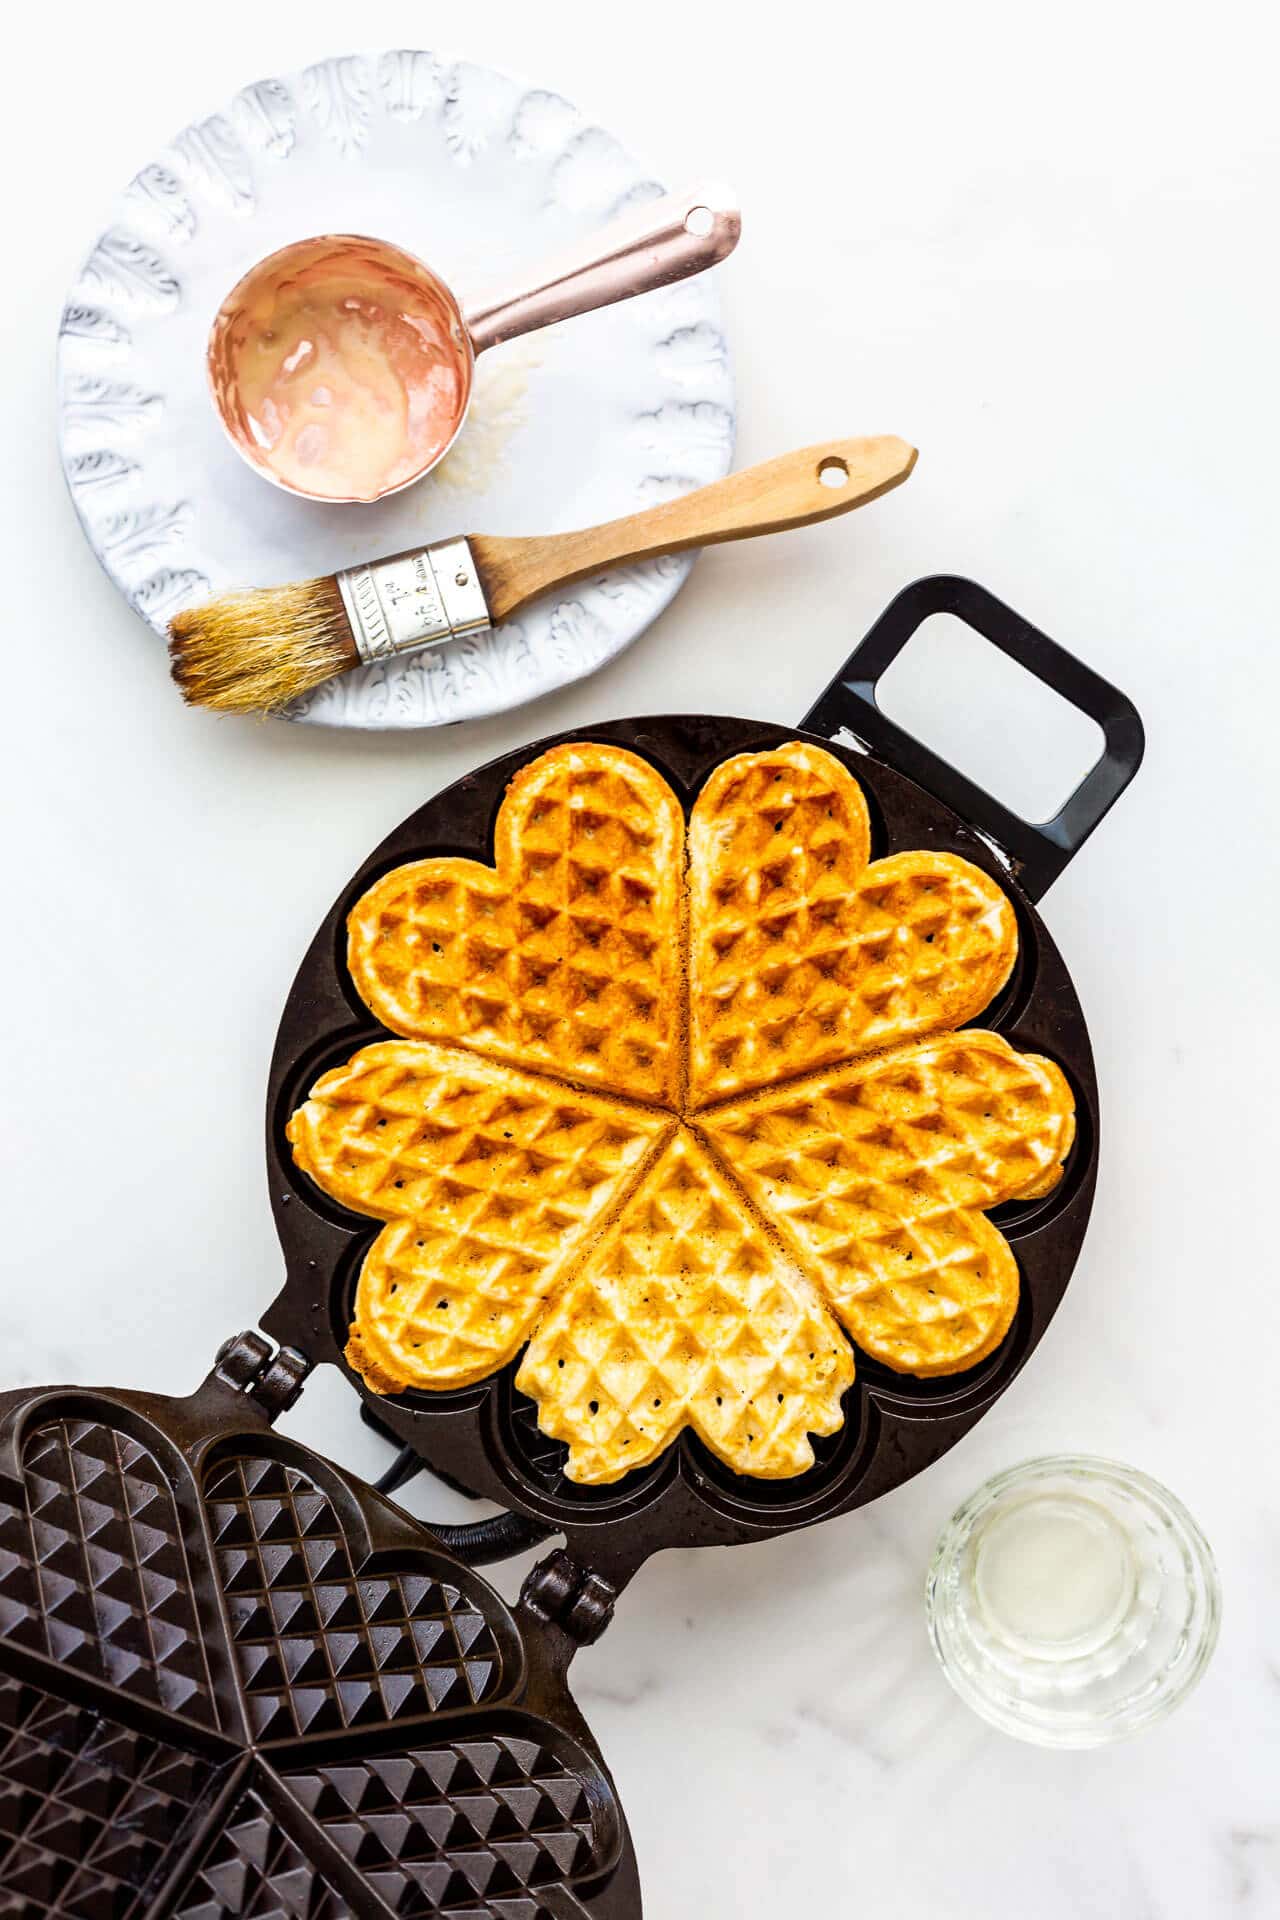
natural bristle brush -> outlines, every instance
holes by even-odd
[[[917,451],[897,437],[885,436],[834,441],[786,454],[647,510],[583,530],[541,537],[467,535],[305,582],[232,594],[176,615],[169,628],[172,673],[187,702],[233,713],[280,710],[319,684],[362,664],[415,651],[500,624],[541,595],[619,564],[814,523],[850,511],[901,484],[913,469]]]

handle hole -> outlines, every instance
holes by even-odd
[[[1106,744],[1099,724],[989,642],[967,622],[948,612],[928,615],[878,681],[875,700],[883,713],[1029,822],[1039,824],[1052,817],[1100,757]]]
[[[845,460],[839,456],[828,456],[819,463],[817,470],[818,479],[823,486],[834,489],[843,488],[849,481],[849,469]]]
[[[705,237],[713,231],[715,218],[711,209],[705,206],[696,206],[687,213],[684,222],[685,231],[696,237]]]

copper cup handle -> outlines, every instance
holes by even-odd
[[[577,248],[545,265],[517,289],[484,294],[464,306],[464,322],[476,354],[498,343],[580,314],[680,280],[714,265],[734,250],[740,234],[740,214],[735,194],[725,186],[705,183],[689,191],[656,199],[629,210]]]

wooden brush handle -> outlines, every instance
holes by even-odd
[[[541,594],[619,564],[814,523],[845,513],[893,489],[910,475],[917,451],[898,437],[882,436],[832,441],[775,458],[653,508],[594,527],[558,535],[520,538],[468,536],[494,624],[509,618]]]

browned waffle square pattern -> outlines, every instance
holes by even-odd
[[[799,740],[725,759],[704,780],[684,829],[645,837],[650,892],[665,871],[667,945],[679,953],[683,993],[670,1004],[680,1070],[658,1085],[642,1071],[598,1073],[575,1036],[595,1034],[593,1004],[573,995],[577,904],[563,893],[583,819],[601,839],[642,791],[647,820],[673,816],[675,796],[654,770],[636,761],[623,798],[604,797],[624,750],[585,742],[554,747],[516,772],[497,814],[494,868],[448,857],[407,863],[378,879],[349,914],[349,973],[372,1010],[399,1033],[432,1038],[376,1044],[324,1077],[288,1125],[296,1161],[337,1201],[387,1222],[361,1266],[346,1358],[376,1392],[445,1391],[495,1373],[527,1342],[516,1385],[536,1401],[542,1431],[568,1444],[567,1478],[601,1484],[635,1471],[688,1427],[735,1474],[793,1478],[814,1464],[812,1440],[838,1428],[854,1362],[828,1316],[831,1308],[861,1348],[895,1371],[926,1376],[972,1369],[1005,1340],[1018,1307],[1018,1263],[981,1209],[1054,1186],[1071,1143],[1072,1093],[1056,1067],[1029,1062],[1039,1100],[1020,1099],[1018,1057],[996,1036],[1013,1069],[988,1088],[1014,1177],[949,1185],[944,1207],[917,1204],[931,1180],[933,1138],[924,1122],[898,1127],[896,1152],[871,1165],[874,1141],[840,1144],[803,1160],[808,1205],[772,1176],[776,1122],[763,1111],[779,1094],[821,1134],[856,1063],[892,1056],[908,1085],[912,1062],[983,1010],[1011,977],[1019,938],[1013,903],[985,871],[948,850],[901,851],[871,864],[870,815],[860,785],[836,756]],[[543,1110],[583,1096],[573,1083],[588,1077],[670,1121],[661,1145],[591,1192],[549,1248],[537,1199],[554,1207],[573,1165],[591,1172],[590,1142],[564,1135],[570,1155],[521,1157],[486,1124],[466,1133],[451,1115],[447,1079],[482,1078],[492,1108],[513,1059],[538,1067],[524,1091]],[[466,1002],[513,968],[557,999],[555,1038],[471,1018]],[[931,1121],[980,1154],[957,1070],[933,1074]],[[539,897],[536,966],[505,923]],[[444,901],[462,920],[425,922]],[[1036,1187],[1018,1186],[1018,1162],[1032,1166]]]
[[[678,1077],[676,1003],[679,982],[680,852],[683,824],[679,803],[665,782],[642,759],[622,750],[566,746],[542,756],[513,781],[497,822],[493,869],[465,859],[437,858],[397,868],[362,896],[349,918],[351,976],[370,1007],[391,1031],[410,1037],[458,1041],[489,1055],[647,1099],[674,1097]]]
[[[492,1372],[519,1351],[545,1295],[667,1123],[666,1115],[635,1109],[460,1052],[420,1042],[391,1041],[371,1046],[320,1081],[312,1101],[289,1124],[298,1162],[350,1205],[389,1222],[365,1260],[359,1312],[362,1369],[390,1389],[397,1386],[408,1354],[441,1385],[465,1385]]]

